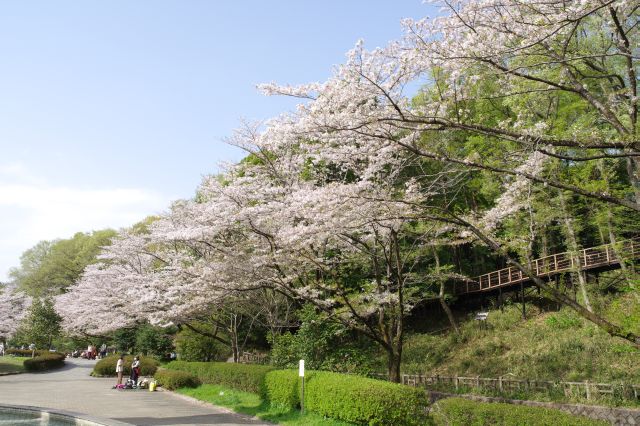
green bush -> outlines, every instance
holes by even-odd
[[[174,390],[180,388],[194,388],[200,386],[201,382],[198,378],[191,374],[183,371],[160,369],[154,375],[154,379],[157,381],[158,385],[170,390]]]
[[[193,374],[200,379],[202,383],[223,385],[237,389],[255,393],[261,393],[265,375],[274,369],[272,366],[244,364],[238,364],[215,362],[196,362],[174,361],[166,365],[167,369],[183,371]]]
[[[32,355],[32,351],[27,349],[7,349],[5,352],[6,355],[10,355],[22,357],[31,357]],[[36,350],[35,353],[36,356],[51,353],[47,350]]]
[[[270,358],[271,364],[282,369],[296,369],[300,359],[304,359],[308,369],[353,374],[365,375],[378,370],[374,362],[375,358],[375,351],[369,341],[361,336],[355,334],[342,324],[327,318],[324,314],[317,312],[315,307],[307,305],[297,312],[302,324],[295,334],[288,332],[278,335],[268,337],[271,345]]]
[[[607,425],[607,422],[590,419],[585,417],[575,416],[558,410],[500,403],[484,403],[458,398],[449,398],[437,402],[431,409],[431,415],[436,425],[497,426],[514,426],[518,425],[539,426],[586,426]]]
[[[23,364],[26,371],[43,371],[62,367],[65,363],[64,361],[66,357],[64,354],[55,352],[46,352],[33,358],[25,360]]]
[[[115,371],[117,362],[119,355],[115,355],[99,360],[94,367],[92,375],[97,376],[115,376],[117,375]],[[152,376],[156,371],[159,364],[158,361],[152,358],[141,356],[140,359],[141,376]],[[131,365],[133,361],[133,355],[127,355],[124,359],[124,370],[123,375],[127,376],[131,374]]]
[[[329,372],[307,371],[305,379],[305,409],[323,416],[358,424],[381,425],[393,424],[412,425],[422,425],[428,421],[426,413],[427,397],[423,390],[401,385],[362,377]],[[277,370],[266,374],[262,397],[270,401],[272,405],[292,410],[300,406],[300,393],[301,381],[296,370]]]
[[[424,425],[428,420],[426,412],[427,398],[425,391],[421,389],[383,381],[361,377],[328,372],[313,372],[305,386],[305,409],[325,416],[358,424],[381,425]]]
[[[262,389],[262,397],[270,402],[272,406],[281,407],[287,409],[294,409],[300,407],[300,386],[301,382],[298,376],[298,371],[294,370],[276,370],[266,373],[264,385]],[[306,372],[307,376],[306,379],[309,380],[313,372]]]

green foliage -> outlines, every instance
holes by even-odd
[[[111,340],[119,352],[126,353],[139,353],[146,355],[155,356],[159,358],[165,358],[173,349],[173,343],[171,333],[175,333],[175,328],[166,328],[153,326],[149,324],[145,323],[133,327],[116,330],[112,335]]]
[[[173,350],[173,345],[171,337],[166,333],[166,329],[159,327],[155,327],[148,324],[144,324],[138,328],[135,334],[135,352],[145,355],[154,355],[161,358],[164,357]]]
[[[134,350],[136,342],[136,338],[137,328],[123,328],[115,331],[112,338],[114,344],[119,352],[129,352]]]
[[[213,361],[223,361],[227,359],[230,354],[228,346],[224,345],[220,342],[214,339],[195,332],[187,328],[185,328],[176,335],[175,343],[179,358],[184,361],[200,361],[204,362]],[[206,324],[199,324],[198,329],[209,331],[211,327]]]
[[[218,385],[206,384],[194,389],[186,388],[178,389],[179,393],[219,406],[227,407],[235,411],[259,418],[279,425],[288,426],[348,426],[353,424],[329,418],[307,411],[303,414],[297,410],[290,410],[274,406],[267,401],[261,399],[259,395],[238,390]]]
[[[496,426],[515,426],[519,425],[536,426],[586,426],[607,425],[607,422],[595,420],[584,417],[572,415],[558,410],[499,403],[482,403],[459,398],[449,398],[437,402],[430,411],[432,417],[436,425]]]
[[[347,329],[344,325],[328,320],[321,314],[317,313],[312,306],[306,305],[298,312],[301,322],[299,330],[294,334],[288,332],[277,336],[272,336],[270,340],[272,345],[270,356],[271,363],[280,368],[296,368],[299,360],[304,359],[308,368],[312,369],[359,374],[367,374],[374,370],[371,362],[372,348],[370,342],[359,338]]]
[[[97,339],[83,336],[69,335],[62,333],[59,337],[53,340],[53,346],[60,352],[72,352],[77,349],[82,348],[87,348],[91,344],[95,345],[96,340],[97,340],[98,344],[96,346],[99,348],[106,339],[98,340]]]
[[[305,397],[305,408],[320,415],[355,423],[378,424],[423,424],[426,419],[424,407],[427,400],[425,392],[420,389],[362,377],[329,372],[307,371]],[[265,401],[269,401],[273,407],[287,411],[296,408],[300,403],[300,381],[295,370],[274,370],[267,366],[220,363],[185,362],[175,361],[166,365],[167,369],[189,372],[199,378],[203,383],[220,385],[255,393],[260,393]]]
[[[60,335],[62,318],[57,313],[51,299],[34,299],[27,315],[21,325],[23,336],[28,342],[35,344],[37,348],[50,348],[52,343],[53,339]]]
[[[200,379],[203,383],[224,385],[249,392],[260,393],[264,382],[264,376],[275,368],[263,365],[240,364],[213,362],[195,362],[173,361],[164,366],[168,369],[183,371],[193,374]]]
[[[336,373],[317,371],[305,371],[305,409],[321,415],[358,424],[401,424],[405,425],[422,424],[426,421],[425,411],[426,395],[423,390],[387,382]],[[266,374],[262,397],[276,407],[288,410],[299,408],[301,395],[301,381],[296,370],[277,370]]]
[[[503,313],[498,309],[490,312],[487,322],[481,325],[471,319],[461,323],[459,335],[452,332],[444,335],[408,334],[403,353],[403,372],[408,373],[490,377],[509,376],[514,378],[556,381],[580,381],[587,380],[610,383],[617,382],[637,383],[640,379],[640,367],[637,362],[638,351],[631,345],[615,338],[575,314],[567,308],[551,313],[543,311],[532,304],[527,304],[527,320],[522,319],[520,305],[505,306]],[[379,371],[384,371],[384,353],[378,357]],[[623,294],[615,300],[629,299],[629,305],[635,296]]]
[[[301,381],[296,370],[277,370],[266,373],[265,382],[262,391],[262,395],[264,399],[269,401],[274,406],[286,409],[294,409],[300,407],[300,391]],[[306,372],[308,380],[314,372]]]
[[[561,311],[563,312],[554,315],[550,315],[546,317],[546,322],[551,328],[565,330],[563,329],[577,328],[581,327],[582,323],[581,319],[577,315],[572,312],[566,311]]]
[[[33,358],[25,360],[23,364],[26,371],[34,372],[35,371],[43,371],[63,367],[65,363],[65,355],[61,353],[53,352],[48,353],[43,353]]]
[[[30,295],[37,297],[53,294],[59,294],[77,281],[86,266],[96,261],[96,257],[102,247],[110,244],[111,238],[117,234],[112,230],[103,230],[90,233],[76,233],[71,239],[51,241],[42,241],[32,248],[23,253],[21,257],[21,267],[11,270],[10,275],[21,288]]]
[[[358,424],[381,425],[401,424],[406,425],[424,425],[427,421],[426,411],[427,397],[425,391],[419,388],[411,387],[393,383],[360,377],[328,372],[315,372],[305,384],[305,408],[318,414]]]
[[[119,355],[113,355],[100,360],[95,364],[92,375],[97,376],[111,376],[115,377],[117,375],[115,370]],[[149,357],[141,356],[140,359],[141,376],[153,376],[156,372],[159,365],[158,361]],[[123,374],[127,376],[131,374],[131,365],[133,361],[133,356],[127,355],[124,359],[124,370]]]
[[[174,390],[180,388],[194,388],[200,386],[201,384],[200,380],[193,375],[183,371],[160,369],[154,374],[154,378],[161,387],[171,390]]]
[[[28,349],[8,349],[4,351],[6,355],[10,355],[22,357],[27,357],[31,358],[32,354],[32,351]],[[36,356],[46,354],[51,352],[44,350],[43,350],[36,350],[35,353]]]

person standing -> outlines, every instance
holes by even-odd
[[[5,354],[5,347],[3,342],[0,342],[0,356],[4,356]]]
[[[133,362],[131,366],[131,375],[130,377],[134,384],[138,385],[137,384],[140,372],[140,365],[139,356],[135,356]]]
[[[122,385],[122,381],[124,368],[124,355],[121,355],[118,360],[116,366],[116,371],[118,379],[117,380],[117,385]]]

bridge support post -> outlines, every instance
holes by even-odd
[[[523,319],[526,319],[526,307],[525,303],[524,286],[522,281],[520,284],[520,288],[522,307],[522,315]]]
[[[557,275],[555,276],[556,288],[559,293],[561,290],[561,275]],[[559,301],[556,301],[557,309],[555,310],[559,311],[561,307],[561,305]]]

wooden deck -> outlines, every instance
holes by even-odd
[[[640,257],[640,236],[621,241],[614,245],[610,244],[580,250],[576,253],[564,252],[537,259],[532,262],[531,268],[538,277],[547,277],[571,271],[597,269],[613,269],[620,266],[620,259],[635,259]],[[456,295],[485,292],[531,280],[515,267],[510,267],[479,276],[476,280],[465,282],[456,282],[453,290]]]

